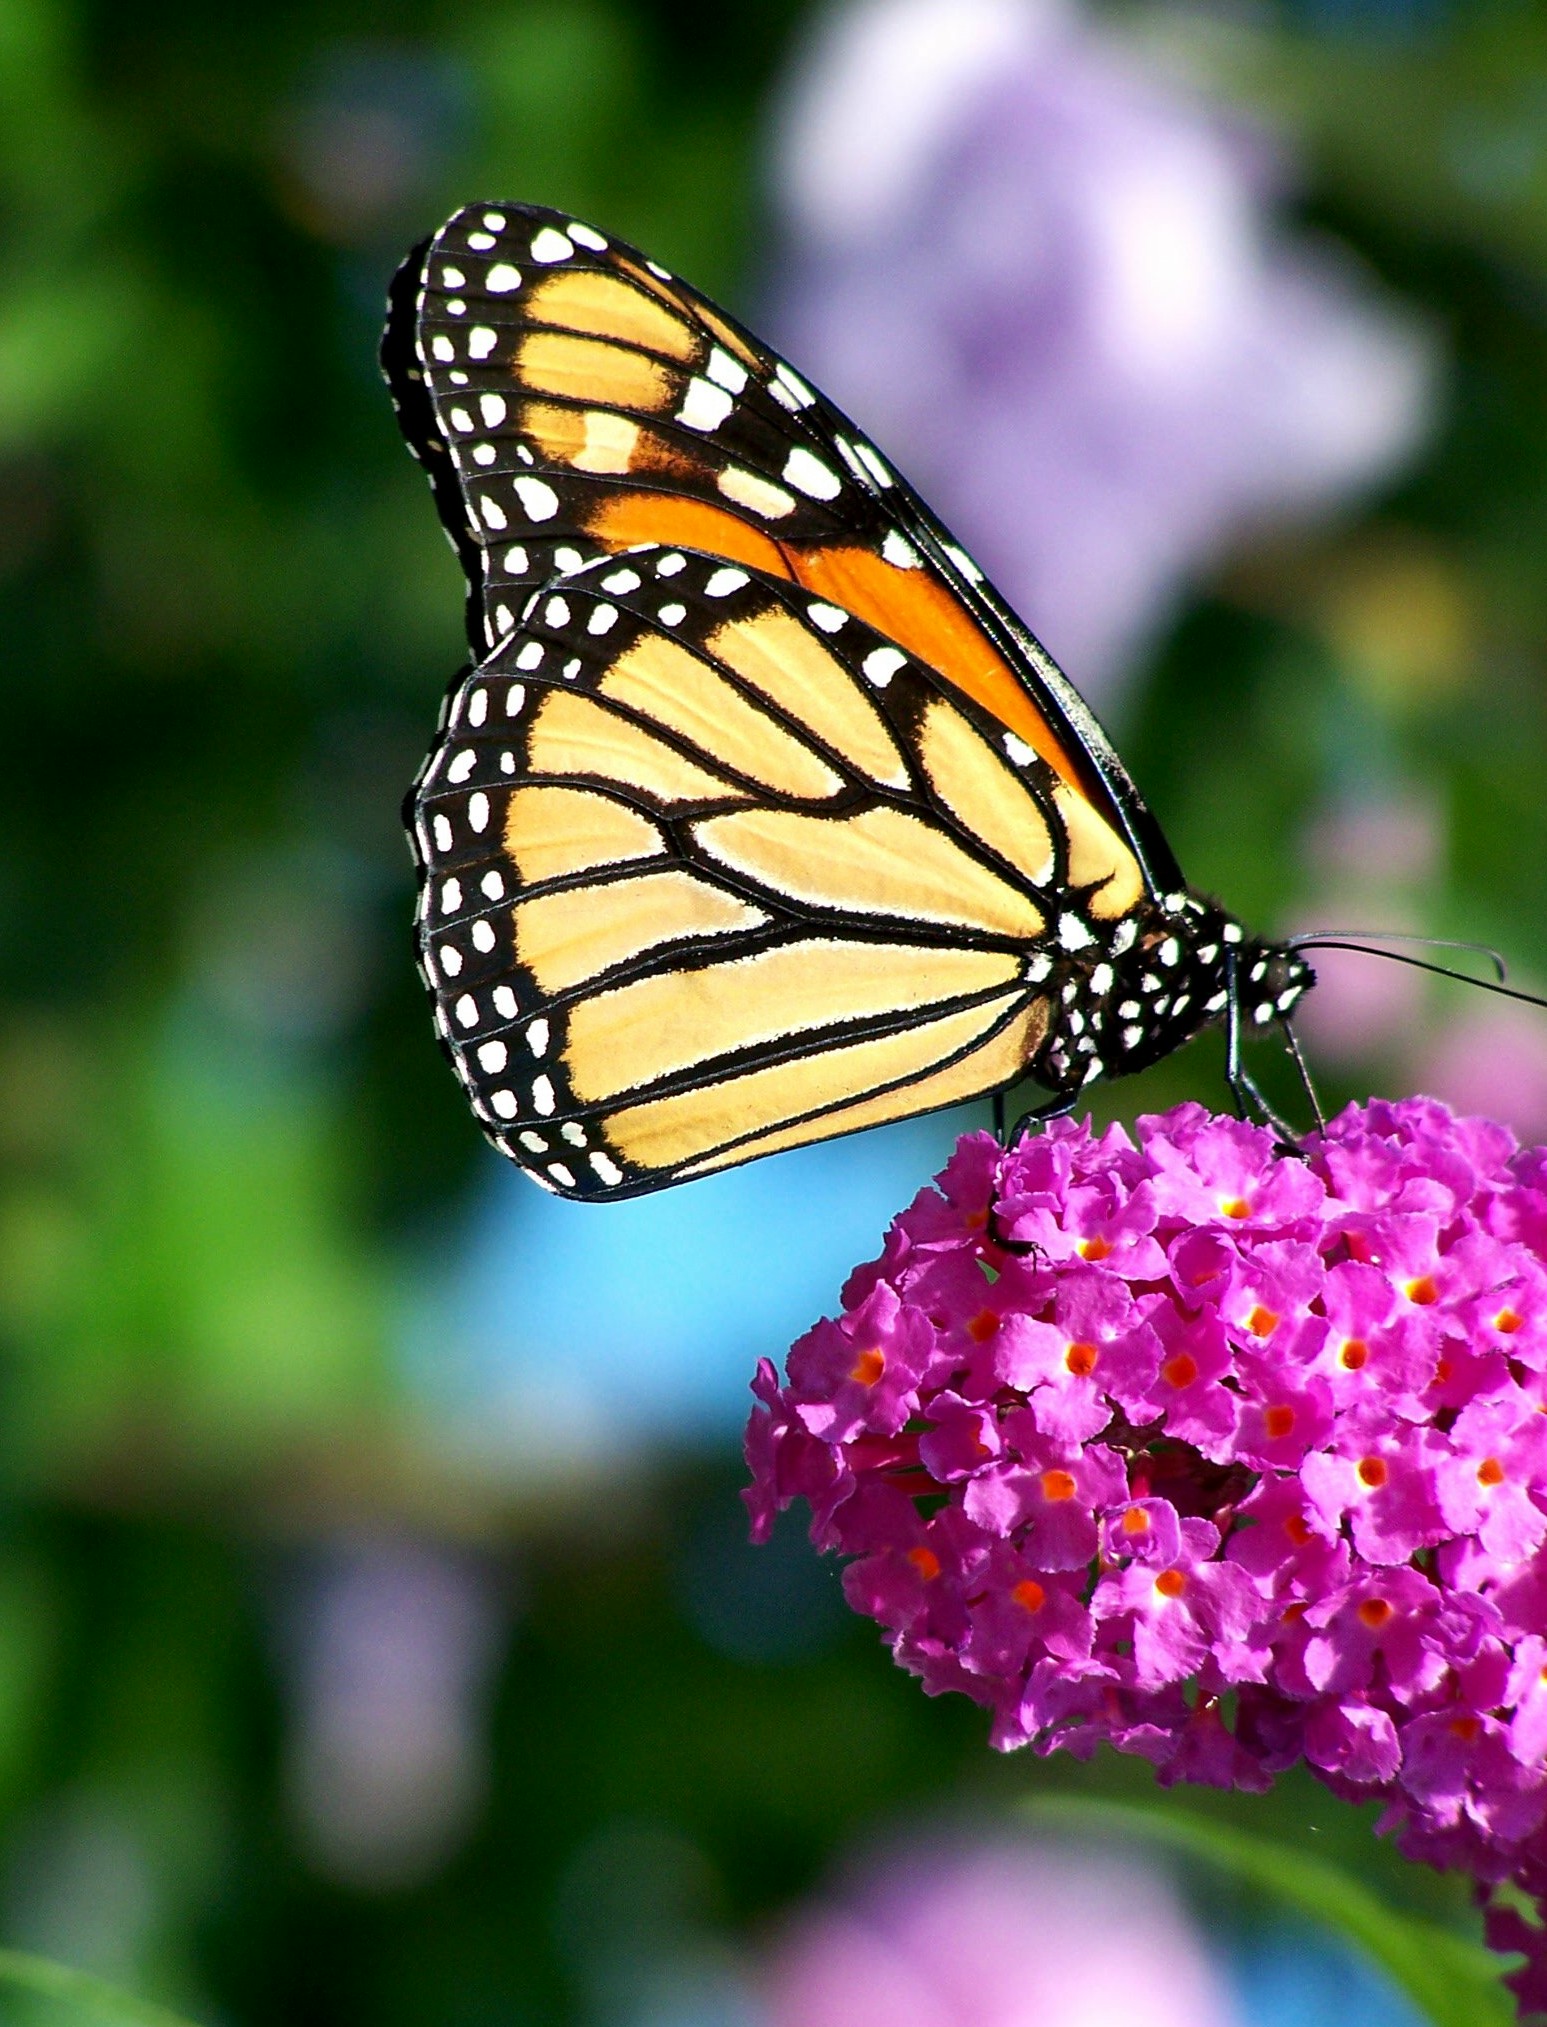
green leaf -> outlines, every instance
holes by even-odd
[[[1502,1961],[1486,1948],[1436,1924],[1391,1907],[1340,1868],[1297,1849],[1185,1811],[1154,1809],[1069,1796],[1039,1798],[1027,1805],[1027,1813],[1040,1825],[1128,1838],[1144,1838],[1229,1873],[1340,1933],[1381,1967],[1436,2027],[1515,2027],[1516,2009],[1498,1977]]]
[[[92,1975],[43,1958],[11,1950],[0,1950],[0,2017],[8,2021],[14,2016],[5,2002],[9,1994],[24,1994],[49,2003],[38,2017],[90,2024],[94,2027],[190,2027],[188,2023],[164,2008],[119,1990]],[[64,2009],[62,2015],[55,2014],[55,2006]]]

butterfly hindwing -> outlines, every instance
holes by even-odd
[[[1080,806],[1084,828],[1070,828],[1071,792],[1050,767],[893,641],[781,578],[687,550],[647,549],[595,563],[536,592],[494,655],[460,681],[416,794],[414,828],[422,870],[420,949],[444,1041],[486,1132],[546,1186],[577,1196],[622,1196],[770,1151],[969,1097],[1014,1081],[1035,1063],[1064,961],[1054,919],[1074,906],[1108,927],[1144,900],[1143,876],[1125,841]]]
[[[562,214],[533,206],[470,206],[454,215],[398,276],[382,353],[406,435],[429,471],[442,517],[470,576],[469,631],[477,661],[511,630],[531,590],[592,560],[650,542],[700,550],[795,584],[873,624],[1040,755],[1101,820],[1125,835],[1153,893],[1181,883],[1163,838],[1085,705],[971,561],[868,440],[791,369],[724,313],[643,255]]]

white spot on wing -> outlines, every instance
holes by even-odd
[[[540,1076],[534,1080],[532,1088],[533,1101],[538,1112],[545,1116],[551,1115],[556,1108],[556,1099],[551,1079],[546,1076]]]
[[[819,629],[832,635],[843,628],[849,616],[843,609],[822,601],[815,601],[807,607],[808,616]]]
[[[500,503],[485,495],[479,502],[480,516],[485,527],[493,532],[503,530],[507,525],[507,518]]]
[[[593,636],[599,636],[608,632],[615,624],[619,615],[617,606],[605,603],[598,603],[589,614],[586,624],[586,631]]]
[[[469,331],[467,343],[468,354],[472,359],[480,361],[488,358],[497,345],[497,334],[491,327],[478,326]]]
[[[509,1120],[516,1117],[519,1109],[515,1095],[506,1088],[490,1092],[488,1099],[489,1106],[500,1118]]]
[[[480,834],[487,828],[490,812],[489,797],[481,791],[475,793],[470,799],[468,805],[468,818],[471,829]]]
[[[893,529],[887,532],[882,545],[882,553],[885,560],[897,567],[908,569],[920,567],[920,558],[917,552],[897,530]]]
[[[456,1002],[454,1012],[459,1024],[466,1028],[471,1028],[477,1025],[478,1013],[476,1001],[471,994],[464,994]]]
[[[622,1181],[622,1172],[610,1156],[602,1152],[594,1152],[589,1157],[590,1165],[601,1181],[608,1186],[614,1186]]]
[[[878,486],[884,488],[894,484],[894,478],[889,468],[867,442],[859,440],[855,447],[859,457]]]
[[[709,380],[732,395],[739,395],[747,385],[748,377],[747,368],[717,345],[713,345],[705,370]]]
[[[607,248],[608,242],[599,232],[585,224],[572,221],[567,228],[568,236],[576,243],[592,252],[601,252]]]
[[[625,595],[639,589],[642,581],[637,572],[631,569],[625,568],[610,573],[601,580],[602,588],[608,592],[617,595]]]
[[[443,334],[437,334],[432,338],[430,348],[432,356],[439,362],[448,363],[455,359],[455,350],[451,340]]]
[[[568,626],[571,617],[569,603],[562,597],[556,595],[549,598],[544,607],[543,614],[544,622],[553,629],[560,630]]]
[[[735,406],[731,394],[707,380],[696,376],[689,380],[684,399],[675,419],[700,432],[712,432],[722,424]]]
[[[668,626],[677,626],[686,616],[687,609],[682,603],[672,602],[661,607],[658,614],[659,621]]]
[[[780,362],[775,369],[774,381],[787,392],[797,406],[806,407],[814,404],[816,397],[812,389],[786,363]]]
[[[1002,742],[1007,755],[1016,766],[1023,767],[1029,765],[1036,757],[1033,749],[1013,733],[1005,732]]]
[[[535,522],[553,518],[558,510],[558,497],[553,488],[541,479],[529,476],[514,479],[513,488],[528,518]]]
[[[865,676],[879,688],[885,688],[899,670],[906,665],[906,656],[894,647],[882,647],[873,650],[865,657],[862,665]]]
[[[539,642],[530,640],[523,643],[515,658],[515,666],[524,671],[532,671],[539,667],[545,655],[545,646]],[[507,698],[507,713],[509,713],[509,702]]]
[[[502,1040],[494,1039],[481,1044],[476,1051],[477,1060],[480,1066],[487,1074],[498,1074],[505,1069],[508,1058],[508,1048]]]
[[[811,498],[825,501],[836,498],[842,489],[842,482],[832,469],[803,446],[795,446],[786,460],[782,474],[786,481]]]
[[[722,568],[714,571],[707,580],[704,588],[706,595],[717,598],[728,595],[746,585],[750,581],[747,572],[736,568]]]
[[[485,392],[479,396],[480,413],[486,427],[495,428],[505,421],[507,411],[507,404],[505,398],[499,394]]]
[[[746,507],[766,519],[780,519],[793,511],[796,503],[792,494],[770,481],[739,466],[728,466],[718,475],[717,485],[722,494],[736,504]]]
[[[521,277],[518,269],[509,263],[501,262],[490,267],[485,277],[485,288],[487,292],[498,294],[510,293],[520,287]]]
[[[526,1031],[526,1040],[532,1054],[537,1057],[543,1056],[548,1048],[550,1036],[550,1028],[548,1020],[540,1017],[531,1022]]]
[[[543,265],[554,264],[572,257],[575,249],[570,239],[563,233],[546,225],[533,237],[530,250],[532,258]]]

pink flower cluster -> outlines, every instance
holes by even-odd
[[[1006,1152],[987,1134],[970,1135],[844,1288],[842,1318],[821,1322],[790,1351],[787,1385],[763,1362],[747,1442],[755,1535],[797,1496],[810,1502],[812,1539],[845,1555],[848,1601],[881,1622],[896,1658],[935,1692],[960,1689],[992,1710],[994,1743],[1089,1754],[1100,1741],[1151,1758],[1162,1778],[1259,1788],[1302,1757],[1339,1795],[1387,1801],[1384,1822],[1410,1855],[1547,1897],[1547,1149],[1520,1151],[1504,1128],[1419,1100],[1348,1109],[1298,1157],[1276,1151],[1270,1134],[1192,1105],[1100,1134],[1066,1121]],[[1512,1982],[1528,2007],[1547,2007],[1547,1933],[1503,1906],[1489,1913],[1491,1940],[1529,1956]]]

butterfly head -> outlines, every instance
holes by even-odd
[[[1168,897],[1119,925],[1108,950],[1091,962],[1072,965],[1061,994],[1061,1012],[1049,1033],[1039,1074],[1056,1087],[1070,1089],[1097,1076],[1125,1075],[1157,1063],[1206,1027],[1228,1020],[1233,996],[1244,1032],[1257,1032],[1288,1017],[1314,981],[1314,971],[1296,951],[1252,937],[1213,903],[1188,894]]]

